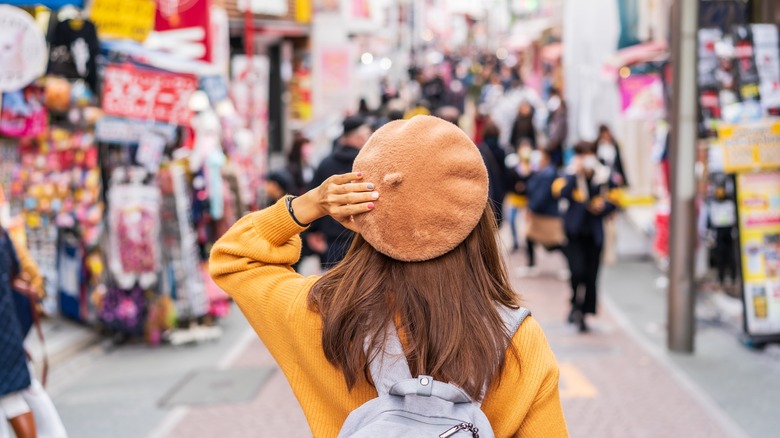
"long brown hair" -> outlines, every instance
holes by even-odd
[[[496,306],[502,305],[517,309],[521,301],[510,285],[505,264],[499,252],[494,214],[488,204],[478,224],[465,241],[447,254],[429,261],[408,263],[391,259],[376,250],[357,234],[345,259],[319,279],[310,292],[308,304],[322,315],[322,341],[326,358],[343,372],[348,388],[353,388],[361,372],[370,381],[366,351],[381,351],[385,341],[384,329],[391,320],[395,323],[404,342],[404,349],[412,375],[428,374],[438,380],[458,385],[475,399],[479,398],[484,385],[488,385],[503,369],[504,353],[511,340]],[[367,338],[368,350],[364,349]]]

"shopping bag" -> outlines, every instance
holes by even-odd
[[[541,215],[529,211],[526,223],[526,234],[527,238],[534,242],[542,245],[547,248],[551,248],[561,246],[565,244],[566,240],[562,218],[554,216]]]

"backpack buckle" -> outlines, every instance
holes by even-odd
[[[417,392],[416,390],[417,395],[429,397],[432,395],[433,389],[433,384],[434,380],[431,376],[425,375],[420,375],[417,380],[418,382]]]

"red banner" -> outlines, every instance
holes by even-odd
[[[202,60],[211,63],[210,30],[209,15],[211,0],[156,0],[157,6],[155,21],[155,30],[160,38],[164,38],[164,49],[184,58]]]
[[[198,83],[197,78],[193,75],[167,73],[137,68],[129,64],[107,66],[105,71],[103,95],[103,109],[106,114],[122,117],[159,121],[174,124],[189,126],[192,114],[188,106],[190,96],[197,89]]]

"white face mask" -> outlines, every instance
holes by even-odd
[[[583,159],[583,167],[589,170],[593,170],[600,165],[599,161],[597,157],[593,155],[589,155]]]
[[[597,153],[599,158],[600,158],[606,163],[610,164],[614,162],[616,158],[617,152],[616,147],[611,143],[607,142],[603,142],[599,144]]]
[[[551,113],[555,111],[559,108],[561,104],[561,100],[559,96],[553,96],[549,99],[548,104],[548,109]]]

